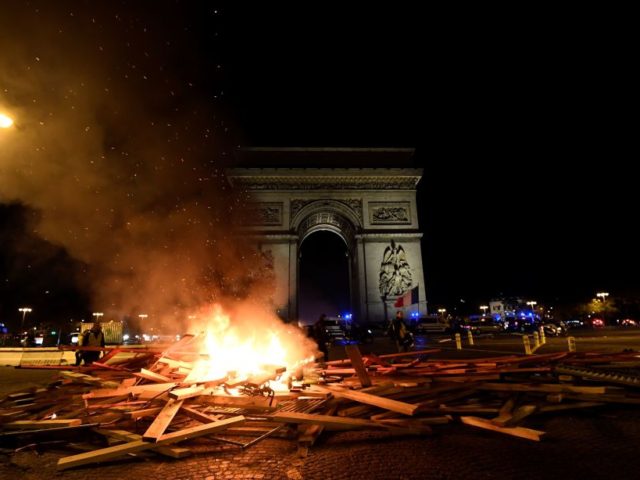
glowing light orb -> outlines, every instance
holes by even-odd
[[[13,124],[13,120],[8,116],[4,114],[0,113],[0,128],[8,128],[12,126]]]

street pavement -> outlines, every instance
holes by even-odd
[[[468,479],[639,479],[640,409],[629,406],[606,406],[582,411],[533,416],[525,421],[524,426],[547,432],[539,443],[474,428],[457,423],[434,427],[434,435],[427,437],[396,436],[385,432],[325,432],[305,457],[298,457],[295,442],[287,439],[268,438],[246,449],[205,439],[190,441],[194,456],[179,460],[163,459],[152,454],[133,456],[94,466],[84,467],[57,473],[55,467],[58,458],[75,452],[58,445],[34,445],[17,452],[4,450],[0,456],[0,479],[50,480],[54,478],[75,479],[225,479]],[[465,358],[522,352],[522,339],[516,336],[476,337],[473,348],[463,342],[463,350],[457,351],[454,343],[445,337],[418,338],[417,346],[429,348],[440,346],[444,350],[435,356],[443,358]],[[576,333],[578,351],[620,351],[625,348],[640,350],[640,332],[617,331],[585,332]],[[8,384],[18,391],[25,385],[45,384],[51,377],[51,372],[0,368],[0,386],[5,392]],[[373,344],[363,346],[363,350],[374,350],[378,353],[391,353],[395,346],[385,338],[377,338]],[[566,351],[567,339],[551,338],[538,352]],[[331,359],[344,357],[343,349],[337,345],[330,352]]]

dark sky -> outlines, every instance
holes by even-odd
[[[606,12],[546,11],[436,10],[388,6],[353,8],[275,7],[271,5],[235,14],[234,28],[226,36],[234,52],[228,65],[230,98],[243,143],[252,145],[416,147],[415,164],[425,171],[419,190],[421,228],[425,233],[423,255],[429,302],[433,305],[460,301],[483,302],[501,293],[548,300],[589,298],[598,290],[637,294],[639,258],[635,244],[636,187],[630,163],[633,156],[631,113],[631,66],[628,61],[628,30],[618,17],[609,17]]]
[[[634,107],[630,31],[620,12],[540,11],[410,7],[330,4],[265,3],[230,7],[212,2],[52,2],[7,2],[3,19],[0,103],[15,109],[26,102],[56,102],[55,114],[81,87],[70,79],[82,76],[90,94],[75,104],[85,116],[72,120],[86,132],[104,131],[100,148],[141,158],[142,170],[159,170],[157,161],[145,163],[145,146],[154,158],[168,158],[160,183],[164,187],[178,163],[191,165],[195,173],[178,177],[185,183],[218,177],[236,146],[416,147],[415,165],[424,168],[419,197],[427,296],[431,305],[449,305],[461,298],[480,303],[503,292],[542,300],[587,299],[597,290],[639,295],[639,262],[634,232],[637,207],[635,177],[631,173],[637,154],[632,135]],[[0,216],[6,231],[18,231],[24,223],[13,207],[4,207]],[[163,204],[167,199],[146,196],[143,204],[133,203],[134,214],[164,215],[149,204]],[[45,65],[49,74],[22,90],[7,72],[28,78]],[[130,179],[131,171],[118,169],[122,158],[112,158],[107,171],[117,179]],[[198,194],[187,188],[170,194],[169,204],[176,205]],[[23,270],[19,281],[2,290],[5,299],[30,280]],[[15,248],[4,262],[5,277],[17,269]],[[45,255],[66,265],[71,261],[54,248]],[[0,200],[9,204],[21,192],[0,192]],[[93,152],[94,143],[82,141],[84,151]],[[0,181],[0,188],[11,190],[12,183]]]

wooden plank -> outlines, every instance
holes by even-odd
[[[513,413],[512,417],[506,421],[504,426],[515,426],[525,418],[534,413],[535,413],[538,407],[535,405],[522,405],[516,409]]]
[[[461,416],[460,419],[465,424],[501,433],[540,442],[540,436],[546,432],[520,427],[502,427],[495,425],[489,420],[477,417],[469,416]]]
[[[172,359],[165,357],[161,357],[158,361],[158,363],[161,363],[169,366],[173,368],[183,368],[188,370],[192,370],[193,366],[192,362],[188,362]]]
[[[326,387],[316,386],[316,388],[330,393],[339,398],[346,398],[355,401],[404,414],[410,416],[414,414],[419,406],[386,398],[379,396],[361,392],[342,389],[337,387]]]
[[[197,426],[163,435],[159,440],[158,443],[163,444],[176,443],[187,439],[209,434],[224,430],[233,425],[238,425],[245,422],[245,417],[241,415],[207,424],[202,424]]]
[[[44,429],[82,425],[82,421],[79,419],[56,419],[54,420],[23,420],[15,421],[3,424],[3,427],[8,429],[17,430]]]
[[[134,376],[151,381],[158,383],[171,383],[172,379],[163,375],[153,372],[144,368],[143,367],[140,371],[133,374]]]
[[[195,397],[194,402],[206,405],[211,405],[213,406],[239,408],[250,410],[269,411],[276,410],[279,400],[266,397],[230,396],[215,395],[215,396],[204,395],[204,396]]]
[[[511,396],[500,409],[498,416],[490,420],[494,425],[501,426],[506,426],[506,424],[513,416],[513,410],[515,406],[516,396]]]
[[[299,447],[308,447],[312,446],[319,437],[324,430],[324,426],[319,424],[312,424],[310,425],[299,425],[299,430],[298,443]],[[327,415],[333,416],[337,408],[337,401],[335,404],[331,405],[325,410],[324,414]]]
[[[63,470],[74,467],[109,460],[127,454],[158,448],[158,446],[168,445],[192,438],[222,431],[231,426],[243,423],[246,419],[242,416],[237,416],[231,418],[208,424],[203,424],[195,427],[164,435],[155,443],[139,440],[94,451],[70,456],[59,459],[57,466],[57,470]]]
[[[211,395],[213,393],[212,389],[209,393],[204,393],[206,389],[202,386],[193,385],[193,386],[185,388],[175,389],[169,392],[169,397],[173,399],[179,400],[183,400],[188,398],[195,397],[201,395],[207,394]]]
[[[596,407],[605,405],[605,403],[593,402],[574,402],[557,405],[551,405],[540,407],[538,408],[538,412],[541,413],[553,412],[567,410]]]
[[[183,406],[180,412],[181,413],[195,420],[199,421],[203,423],[209,423],[220,420],[221,416],[217,415],[208,415],[198,411],[190,407]]]
[[[290,412],[272,414],[268,417],[277,422],[302,424],[321,425],[326,428],[332,430],[373,429],[386,429],[400,431],[407,433],[419,434],[426,433],[424,429],[412,427],[403,427],[399,428],[395,426],[383,424],[366,419],[348,418],[329,415],[321,415]]]
[[[86,400],[90,399],[103,398],[126,395],[135,395],[145,391],[150,391],[161,392],[165,390],[169,390],[177,386],[177,383],[171,382],[170,383],[139,385],[136,386],[94,390],[88,393],[82,395],[82,398]]]
[[[160,438],[179,410],[182,406],[183,400],[169,399],[160,413],[158,414],[153,422],[145,432],[142,438],[146,441],[156,441]]]
[[[148,416],[152,416],[157,415],[161,410],[162,412],[163,407],[151,407],[153,408],[141,409],[137,410],[128,412],[125,415],[130,418],[136,420],[134,419],[142,418]]]
[[[479,384],[477,388],[483,390],[502,391],[525,392],[559,393],[597,394],[606,394],[606,387],[600,386],[587,387],[562,384],[524,384],[488,383],[482,383],[484,384]]]
[[[107,436],[121,441],[128,442],[138,441],[142,439],[141,435],[136,434],[123,430],[95,429],[93,430],[104,436]],[[165,456],[178,459],[190,456],[192,453],[191,449],[181,447],[159,446],[153,450],[153,451]]]
[[[359,349],[357,345],[353,344],[345,345],[345,350],[351,361],[351,363],[355,370],[361,383],[362,387],[371,387],[371,380],[367,372]]]

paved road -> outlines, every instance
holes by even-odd
[[[55,465],[59,457],[70,453],[69,449],[33,448],[10,454],[0,454],[0,479],[50,480],[54,478],[75,479],[209,479],[310,479],[520,479],[637,479],[640,468],[640,409],[613,406],[574,413],[530,417],[524,425],[547,432],[540,443],[536,443],[457,424],[435,427],[432,437],[395,437],[388,433],[359,432],[325,433],[304,459],[297,456],[295,442],[284,439],[267,439],[245,450],[205,439],[191,443],[196,455],[182,460],[167,460],[150,455],[122,459],[96,467],[81,468],[56,474]],[[444,345],[443,357],[474,357],[521,350],[521,338],[502,336],[497,338],[480,337],[473,348],[457,351],[441,338],[427,338],[425,346]],[[619,351],[623,348],[639,348],[640,335],[633,332],[584,332],[578,338],[578,348]],[[51,373],[0,369],[0,385],[46,382]],[[566,339],[550,339],[542,352],[566,348]],[[395,347],[385,339],[377,339],[372,347],[381,354]],[[343,355],[337,346],[330,353],[336,358]]]

